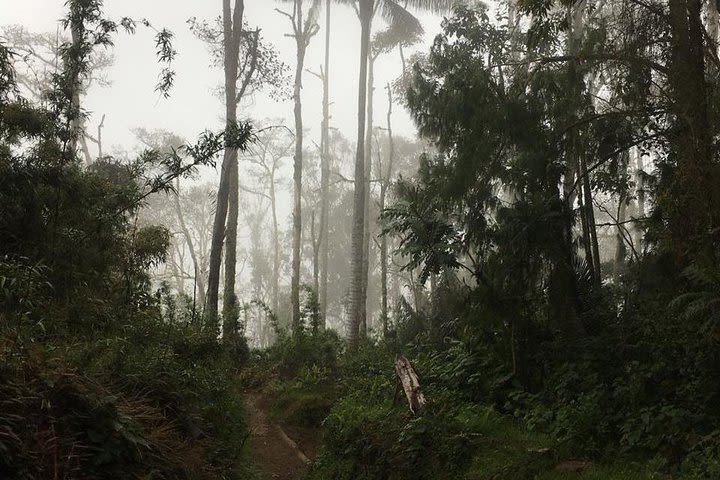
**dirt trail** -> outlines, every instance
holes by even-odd
[[[269,401],[263,392],[247,392],[245,396],[246,412],[251,430],[251,444],[252,460],[258,468],[262,475],[262,480],[291,480],[300,478],[301,473],[305,471],[312,457],[313,452],[304,452],[302,439],[292,438],[281,428],[270,420],[268,412]]]

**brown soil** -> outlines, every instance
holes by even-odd
[[[306,460],[313,458],[317,444],[317,436],[314,431],[296,428],[282,428],[271,421],[268,411],[270,402],[263,392],[255,391],[245,393],[246,412],[251,430],[251,446],[252,460],[260,471],[262,480],[291,480],[299,478],[307,468]]]

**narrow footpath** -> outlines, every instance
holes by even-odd
[[[303,449],[302,439],[292,438],[280,426],[273,423],[268,414],[269,400],[263,392],[257,391],[245,393],[246,412],[251,432],[250,440],[251,446],[252,460],[260,472],[262,480],[293,480],[299,478],[309,465],[313,455],[312,451],[306,453]]]

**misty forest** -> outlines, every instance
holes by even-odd
[[[206,1],[0,0],[0,479],[521,480],[720,479],[720,3],[708,0],[222,0]]]

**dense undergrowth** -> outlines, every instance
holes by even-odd
[[[20,94],[13,65],[16,54],[0,43],[0,286],[0,478],[9,480],[42,479],[245,479],[252,473],[244,451],[249,432],[244,422],[238,372],[247,357],[247,348],[240,335],[220,343],[215,327],[201,323],[202,309],[183,294],[173,296],[165,286],[152,285],[150,270],[166,260],[171,235],[164,227],[144,224],[138,217],[148,195],[168,191],[175,180],[212,159],[229,139],[206,134],[205,143],[185,156],[149,151],[126,163],[105,156],[84,166],[77,155],[79,107],[73,100],[73,91],[88,72],[88,58],[95,48],[108,47],[120,25],[102,17],[102,2],[68,2],[68,24],[80,34],[57,50],[62,61],[43,95],[43,105],[33,105]],[[123,26],[131,31],[135,24],[127,18]]]
[[[146,314],[119,328],[111,335],[69,339],[41,333],[32,339],[30,329],[2,329],[0,350],[0,477],[11,479],[61,478],[96,479],[134,478],[183,479],[247,478],[252,472],[245,448],[249,432],[245,424],[238,372],[247,356],[244,344],[226,345],[199,333],[191,325],[168,323],[157,309],[154,315]]]
[[[623,317],[622,332],[612,325],[597,331],[589,342],[571,346],[548,342],[538,348],[538,358],[545,361],[543,386],[535,388],[522,385],[486,340],[479,340],[471,328],[440,339],[428,333],[433,314],[418,313],[395,319],[396,326],[386,340],[367,340],[352,352],[330,332],[281,337],[269,351],[255,354],[254,364],[263,372],[274,371],[278,375],[263,379],[271,384],[275,417],[281,423],[318,428],[322,433],[322,445],[308,478],[313,479],[576,479],[718,479],[720,462],[716,410],[712,405],[717,384],[713,380],[715,352],[712,341],[690,353],[684,346],[698,340],[690,326],[677,322],[671,310],[665,317],[655,315],[651,322],[638,311]],[[397,392],[393,366],[394,355],[401,351],[411,359],[419,373],[428,405],[420,415],[412,415],[402,394]],[[456,314],[468,307],[461,301],[453,307]],[[664,345],[649,341],[654,338],[666,338]]]

